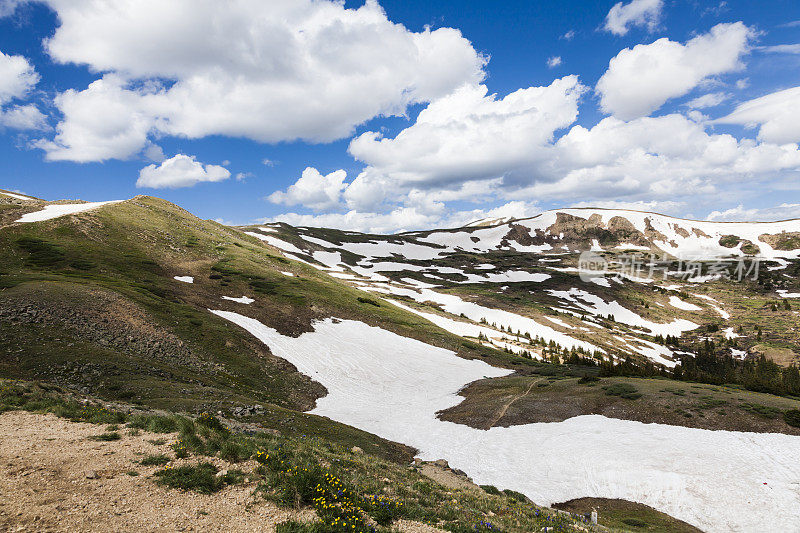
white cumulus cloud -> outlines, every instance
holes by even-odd
[[[42,130],[47,128],[46,118],[34,104],[16,105],[9,106],[11,101],[26,98],[41,78],[25,57],[17,55],[7,55],[0,51],[0,127],[24,130],[30,130],[37,129]],[[2,8],[0,8],[0,16],[2,16]]]
[[[547,66],[550,68],[554,68],[561,65],[562,63],[562,58],[559,56],[553,56],[547,59]]]
[[[759,127],[758,137],[765,141],[777,143],[793,143],[800,142],[800,86],[798,86],[769,94],[740,104],[731,114],[716,121],[720,123],[739,124],[751,127]]]
[[[625,120],[648,115],[660,107],[670,99],[684,95],[710,77],[738,70],[741,66],[740,58],[749,51],[750,43],[755,34],[753,30],[740,22],[715,25],[708,33],[700,35],[683,44],[663,38],[652,43],[623,49],[609,63],[609,67],[597,83],[596,91],[600,97],[600,104],[603,111]]]
[[[378,132],[366,132],[352,141],[348,150],[354,157],[368,165],[344,194],[352,206],[358,199],[360,208],[390,194],[393,186],[424,183],[426,187],[497,178],[519,168],[527,167],[544,157],[556,131],[569,126],[577,118],[579,98],[585,89],[574,75],[552,81],[549,86],[520,89],[501,98],[489,93],[485,86],[464,86],[452,94],[433,102],[419,114],[415,123],[392,138],[383,138]]]
[[[762,208],[746,208],[741,204],[736,207],[722,211],[713,211],[708,215],[707,220],[716,221],[730,221],[734,222],[743,221],[774,221],[800,218],[800,203],[784,203],[777,206]]]
[[[0,126],[12,129],[25,130],[43,130],[48,129],[49,125],[47,123],[46,116],[40,112],[38,108],[33,104],[25,104],[11,107],[0,111]]]
[[[54,140],[39,143],[51,159],[87,161],[132,157],[145,147],[150,134],[198,138],[215,135],[249,138],[263,143],[300,139],[323,143],[350,135],[356,126],[378,115],[402,115],[408,105],[441,97],[464,83],[477,83],[483,80],[485,60],[457,30],[448,27],[414,32],[390,21],[376,0],[369,0],[357,9],[346,9],[343,3],[327,0],[236,0],[228,3],[211,0],[138,1],[108,0],[101,4],[88,0],[45,0],[57,12],[60,24],[45,46],[55,62],[85,65],[103,76],[83,91],[67,91],[55,101],[63,115]],[[103,121],[90,119],[84,111],[97,107],[104,109]]]
[[[0,105],[4,105],[14,99],[24,97],[38,82],[40,78],[31,64],[24,57],[17,55],[7,55],[0,51]]]
[[[385,213],[367,212],[352,210],[345,213],[333,213],[314,215],[291,213],[282,214],[275,217],[260,219],[261,223],[282,222],[297,226],[312,226],[333,228],[370,233],[393,233],[414,230],[436,228],[451,228],[462,227],[475,220],[500,218],[513,216],[518,218],[534,216],[542,211],[536,204],[522,201],[513,201],[491,209],[454,210],[442,210],[435,212],[430,212],[415,206],[402,206]]]
[[[622,1],[614,5],[606,16],[604,28],[607,31],[620,36],[627,34],[630,26],[646,26],[650,32],[655,30],[659,24],[663,7],[663,0],[634,0],[624,5]]]
[[[165,160],[158,166],[152,164],[140,170],[136,186],[143,188],[173,188],[190,187],[201,182],[218,182],[228,179],[231,175],[229,171],[221,166],[208,164],[204,165],[196,160],[194,156],[178,154],[173,157]]]
[[[276,191],[267,198],[272,203],[290,206],[301,205],[316,211],[332,210],[340,207],[341,193],[346,186],[344,182],[347,173],[343,170],[338,170],[325,175],[321,174],[316,168],[308,167],[302,173],[301,177],[285,191]]]
[[[727,100],[731,96],[723,92],[716,92],[714,93],[708,93],[695,98],[684,104],[687,107],[694,109],[703,109],[717,106]]]

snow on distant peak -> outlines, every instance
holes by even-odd
[[[514,217],[502,217],[500,218],[489,218],[479,219],[469,223],[463,227],[478,227],[491,226],[509,223],[517,219]]]
[[[91,210],[107,205],[121,202],[123,200],[116,200],[112,201],[90,202],[78,204],[52,204],[45,206],[42,210],[31,213],[27,213],[17,220],[18,223],[26,223],[43,221]]]
[[[0,191],[0,194],[3,195],[11,197],[17,199],[27,201],[35,201],[36,199],[32,197],[27,196],[6,191]]]

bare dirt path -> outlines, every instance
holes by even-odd
[[[501,420],[511,405],[518,400],[528,395],[534,386],[545,378],[539,378],[539,379],[532,381],[526,391],[523,393],[513,397],[500,408],[494,418],[488,423],[484,429],[488,430]]]
[[[169,446],[175,436],[143,433],[131,437],[121,430],[122,440],[100,443],[88,438],[104,432],[104,426],[70,422],[55,416],[12,411],[0,415],[0,531],[236,531],[273,531],[276,524],[298,514],[252,498],[253,484],[231,486],[215,495],[186,493],[157,486],[150,476],[160,467],[143,467],[137,463],[146,455],[162,453],[172,456]],[[223,469],[232,466],[220,460],[209,459]],[[166,444],[153,444],[147,441],[166,437]],[[236,465],[247,472],[251,465]]]
[[[273,532],[278,523],[291,519],[307,522],[315,518],[312,510],[297,512],[283,509],[253,496],[255,483],[245,483],[228,487],[211,496],[168,489],[157,485],[150,476],[161,467],[139,465],[142,458],[153,453],[174,457],[170,446],[177,436],[143,432],[133,437],[123,427],[118,431],[122,438],[116,441],[102,442],[89,438],[105,432],[105,426],[66,421],[51,414],[36,414],[20,411],[0,413],[0,532],[161,532],[186,531],[219,532]],[[420,523],[402,520],[395,525],[401,533],[432,533],[442,531]],[[217,458],[202,457],[202,461],[212,462],[221,470],[235,467],[249,473],[257,465],[252,461],[233,465]],[[174,465],[198,462],[196,457],[183,460],[172,460]]]

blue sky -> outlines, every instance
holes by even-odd
[[[709,2],[646,0],[627,2],[433,1],[331,2],[238,0],[227,7],[212,1],[137,2],[133,8],[114,1],[52,0],[37,2],[0,1],[0,187],[46,198],[117,199],[146,194],[164,197],[201,216],[238,224],[272,219],[384,232],[459,224],[485,216],[525,216],[553,207],[580,205],[639,208],[683,216],[729,220],[800,217],[800,68],[800,4],[791,0]]]

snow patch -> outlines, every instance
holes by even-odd
[[[22,195],[9,192],[0,191],[0,194],[8,196],[16,199],[28,201],[35,200],[34,198]]]
[[[79,204],[53,204],[45,206],[42,210],[31,213],[27,213],[17,220],[18,223],[26,223],[43,221],[91,210],[107,205],[121,202],[121,200],[112,201],[90,202]]]
[[[251,298],[244,296],[237,298],[235,297],[223,296],[220,298],[238,303],[239,303],[248,305],[254,302],[255,300]]]
[[[682,300],[676,296],[671,296],[669,300],[669,305],[679,309],[690,311],[699,311],[703,309],[696,305]]]
[[[194,282],[194,278],[191,276],[174,276],[173,280],[174,279],[178,281],[191,284]]]

